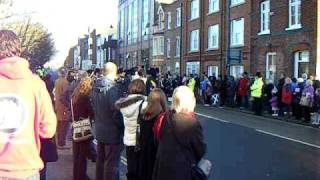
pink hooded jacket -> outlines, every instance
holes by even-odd
[[[17,178],[23,178],[28,177],[37,173],[43,168],[43,163],[39,156],[40,150],[40,137],[45,138],[50,138],[54,135],[56,128],[56,117],[52,106],[52,102],[43,81],[29,70],[29,64],[27,60],[16,57],[1,59],[0,62],[0,177]]]

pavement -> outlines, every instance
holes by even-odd
[[[205,158],[209,159],[213,164],[213,172],[209,180],[309,180],[315,180],[320,179],[320,129],[305,126],[284,121],[277,120],[265,117],[259,117],[249,114],[227,109],[223,109],[212,107],[206,107],[199,105],[196,110],[197,118],[203,126],[205,140],[207,144],[207,153]],[[55,163],[49,163],[48,168],[48,180],[72,180],[72,157],[71,150],[59,151],[59,161]],[[95,163],[89,162],[88,167],[88,175],[94,180],[95,167]],[[121,165],[121,180],[125,180],[126,160],[123,155]]]

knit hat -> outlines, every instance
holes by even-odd
[[[298,78],[297,82],[299,83],[303,83],[304,81],[304,79],[302,78]]]

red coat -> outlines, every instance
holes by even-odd
[[[247,87],[248,82],[247,78],[242,78],[239,80],[238,91],[238,95],[241,96],[247,96],[248,94],[248,85]]]
[[[282,91],[282,102],[288,105],[291,105],[292,101],[292,96],[293,94],[290,87],[283,86]]]

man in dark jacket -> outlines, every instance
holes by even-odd
[[[117,66],[113,63],[108,62],[105,66],[104,72],[104,76],[100,78],[94,83],[92,93],[92,103],[93,107],[96,126],[96,138],[98,142],[97,153],[96,178],[98,180],[119,180],[119,168],[120,158],[121,152],[123,148],[123,137],[124,127],[121,113],[115,106],[115,102],[121,98],[121,93],[119,85],[116,83],[117,75]]]

